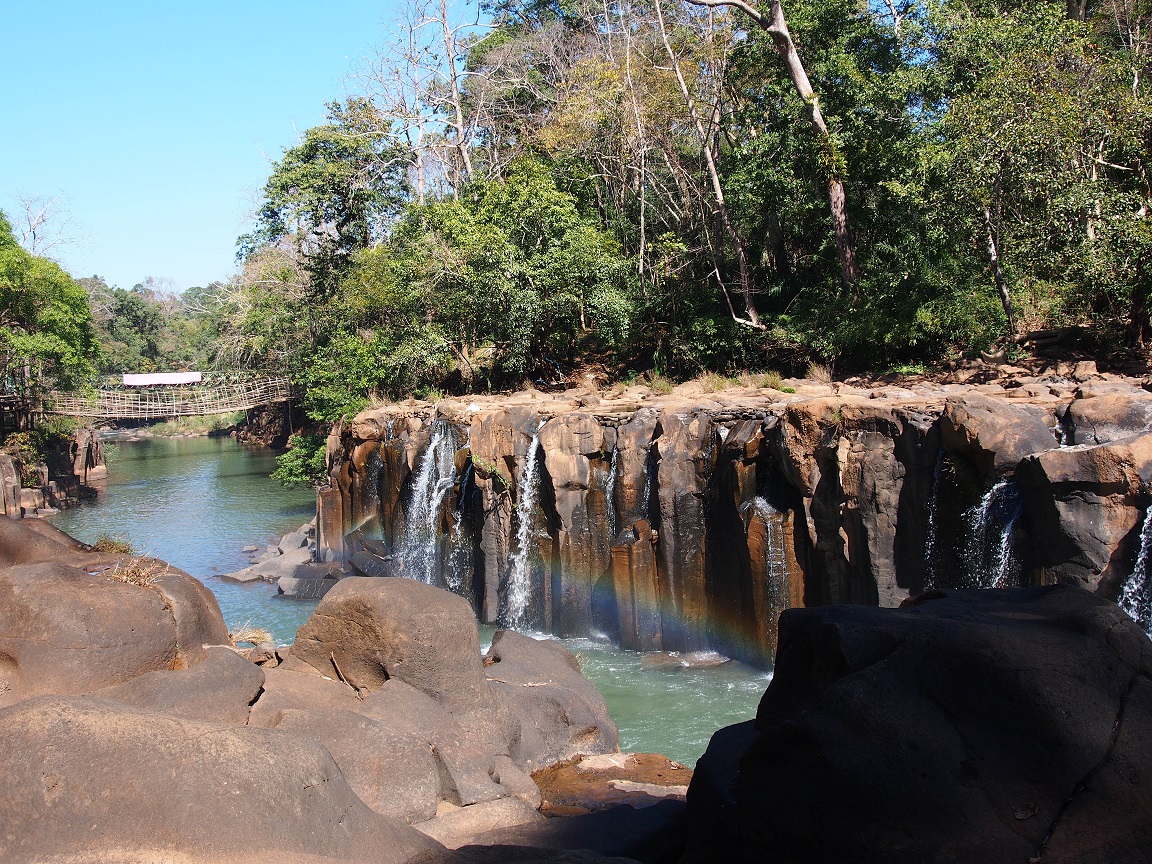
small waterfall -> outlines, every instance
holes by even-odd
[[[472,554],[464,530],[469,485],[473,478],[474,469],[470,462],[460,483],[460,491],[455,523],[452,529],[449,542],[449,559],[445,577],[448,590],[458,594],[464,594],[467,586],[465,577],[472,567]]]
[[[530,562],[533,516],[539,493],[539,428],[531,440],[520,481],[517,496],[517,525],[515,549],[509,559],[509,570],[507,579],[505,625],[512,629],[524,629],[529,623],[527,619],[532,592]]]
[[[615,499],[615,493],[617,481],[618,463],[618,449],[614,447],[611,454],[608,482],[606,486],[606,502],[608,525],[608,543],[615,543],[619,527]]]
[[[778,511],[763,497],[758,495],[740,507],[747,525],[749,510],[760,517],[766,528],[765,571],[765,596],[771,609],[783,609],[787,607],[787,589],[789,577],[785,552],[785,536],[782,521],[782,514]]]
[[[443,502],[455,484],[455,442],[451,425],[443,421],[436,421],[431,440],[421,459],[419,469],[413,486],[404,538],[399,551],[404,567],[403,576],[430,584],[435,582],[440,546],[440,528]]]
[[[970,528],[971,540],[967,556],[968,562],[970,587],[985,588],[1000,588],[1013,587],[1014,563],[1012,553],[1012,534],[1022,506],[1019,489],[1013,481],[1005,479],[997,482],[983,497],[979,504],[970,509],[966,517]]]
[[[938,452],[933,473],[933,482],[931,496],[928,506],[925,542],[925,565],[923,586],[926,591],[935,587],[936,573],[937,515],[939,495],[939,488],[945,464],[945,452],[942,447]]]
[[[1123,586],[1118,602],[1121,608],[1152,638],[1152,574],[1149,569],[1149,558],[1152,553],[1152,504],[1150,504],[1145,517],[1141,533],[1141,544],[1134,570]]]

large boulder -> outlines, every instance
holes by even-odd
[[[495,635],[485,661],[491,688],[520,721],[520,740],[511,756],[523,768],[533,771],[580,754],[592,755],[618,751],[618,732],[602,696],[582,674],[575,658],[559,643],[551,640],[537,640],[512,631],[499,631]]]
[[[292,656],[363,691],[373,691],[395,677],[427,693],[450,711],[467,710],[489,700],[483,674],[477,626],[468,601],[438,588],[405,578],[350,577],[342,580],[329,591],[297,634]]]
[[[378,813],[412,822],[426,820],[435,816],[441,793],[438,765],[432,749],[424,742],[362,715],[345,711],[289,710],[282,712],[275,728],[311,739],[322,745],[338,764],[349,784],[363,802]]]
[[[1021,403],[1012,403],[976,393],[949,397],[940,419],[941,443],[948,450],[965,456],[974,463],[987,486],[997,478],[1014,470],[1018,462],[1027,455],[1053,449],[1060,445],[1054,430],[1056,423],[1054,414],[1044,407]]]
[[[397,864],[438,846],[402,822],[374,813],[355,795],[331,757],[318,743],[287,733],[180,719],[86,698],[50,696],[26,701],[0,712],[0,764],[5,765],[4,794],[0,796],[0,860],[13,863],[54,860],[95,862],[156,861],[232,862],[253,857],[280,862],[341,862],[368,861]]]
[[[1152,430],[1152,395],[1136,389],[1126,393],[1107,393],[1087,398],[1076,399],[1069,404],[1065,416],[1065,426],[1071,429],[1074,444],[1102,444]]]
[[[428,695],[398,679],[392,679],[364,699],[358,711],[410,740],[418,742],[435,755],[441,778],[441,799],[457,806],[467,806],[507,796],[511,792],[494,781],[495,755],[507,755],[508,745],[502,741],[493,743],[487,735],[478,735],[456,716],[450,713]],[[467,713],[462,720],[469,720]]]
[[[229,647],[217,646],[209,649],[205,658],[189,670],[148,672],[124,683],[101,689],[92,694],[97,698],[117,701],[141,708],[188,719],[244,724],[248,722],[250,707],[261,692],[265,679],[265,671]]]
[[[0,703],[47,693],[85,693],[123,683],[146,672],[186,668],[202,660],[209,644],[228,644],[228,633],[214,598],[196,579],[170,568],[151,584],[140,585],[117,580],[113,575],[127,564],[95,557],[80,568],[50,561],[17,564],[0,570],[0,674],[7,683],[0,693]]]
[[[1152,858],[1152,642],[1113,604],[1078,588],[1063,585],[1034,589],[934,592],[899,610],[838,606],[784,612],[774,680],[761,701],[754,728],[747,724],[718,732],[698,766],[689,791],[690,849],[684,862],[917,862],[1135,862]]]
[[[1028,529],[1029,545],[1026,558],[1038,572],[1031,578],[1035,585],[1063,580],[1096,591],[1111,599],[1117,597],[1126,578],[1133,570],[1140,545],[1140,532],[1147,508],[1147,489],[1152,480],[1152,432],[1098,445],[1080,445],[1036,454],[1023,460],[1015,474],[1023,500],[1022,520]]]
[[[362,703],[356,691],[348,685],[324,676],[291,657],[283,666],[264,669],[265,678],[262,690],[250,710],[249,725],[271,728],[277,725],[283,712],[293,710],[308,710],[313,709],[339,711],[356,711]],[[309,671],[298,671],[301,666]]]

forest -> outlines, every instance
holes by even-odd
[[[238,239],[238,267],[232,279],[171,297],[142,284],[126,291],[95,278],[78,280],[90,303],[73,354],[42,366],[70,381],[99,372],[156,368],[271,368],[287,370],[301,387],[311,417],[330,422],[372,398],[503,389],[556,380],[591,365],[619,378],[645,373],[687,378],[708,371],[803,371],[815,361],[837,372],[921,370],[989,350],[1021,355],[1031,334],[1068,328],[1089,350],[1144,359],[1147,339],[1151,116],[1145,102],[1152,8],[1145,0],[868,0],[775,0],[756,7],[737,0],[491,0],[481,6],[449,6],[445,0],[410,0],[350,80],[349,93],[327,104],[327,123],[308,129],[272,166],[252,231]],[[34,260],[0,237],[0,291],[13,297],[14,256]],[[9,314],[3,333],[11,367],[21,356],[21,324]]]

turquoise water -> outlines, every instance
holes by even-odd
[[[262,583],[240,586],[212,577],[244,568],[252,558],[241,550],[248,545],[261,549],[315,516],[315,495],[310,489],[286,490],[267,475],[275,468],[273,451],[239,444],[230,438],[195,438],[148,438],[137,441],[114,439],[115,453],[110,462],[108,484],[97,499],[51,517],[54,524],[82,541],[92,543],[102,534],[127,538],[138,551],[161,558],[205,582],[214,591],[230,629],[247,622],[269,629],[280,642],[291,642],[298,627],[316,604],[277,600],[275,585]]]
[[[274,455],[265,448],[247,447],[226,438],[117,440],[107,488],[94,500],[51,518],[55,525],[89,544],[103,534],[128,538],[138,550],[163,559],[202,580],[214,591],[229,627],[249,623],[270,630],[279,642],[287,644],[315,606],[315,601],[281,601],[271,584],[234,585],[212,577],[246,567],[251,556],[241,551],[246,546],[264,547],[313,517],[316,499],[310,490],[286,490],[267,476],[274,468]],[[687,666],[677,656],[623,651],[590,639],[569,639],[562,642],[579,658],[585,674],[601,691],[620,730],[620,747],[625,751],[658,752],[687,765],[694,765],[715,729],[751,718],[770,677],[764,672],[732,661],[705,668]],[[483,642],[491,639],[492,628],[482,627]]]

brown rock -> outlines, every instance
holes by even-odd
[[[534,771],[575,755],[614,752],[618,749],[618,733],[601,695],[581,674],[575,658],[559,643],[549,640],[538,640],[510,631],[499,631],[494,636],[487,658],[486,670],[493,690],[520,722],[521,737],[511,757],[523,768]]]
[[[785,612],[775,675],[759,707],[756,721],[718,732],[698,766],[689,793],[689,851],[683,862],[762,862],[767,850],[781,861],[910,864],[939,860],[996,864],[1039,859],[1065,862],[1143,861],[1152,853],[1152,642],[1113,604],[1071,585],[1044,588],[937,592],[902,610],[843,605]]]
[[[250,710],[249,725],[270,728],[276,726],[285,710],[302,710],[315,709],[352,711],[358,709],[362,703],[354,688],[333,679],[323,677],[308,666],[309,672],[296,671],[292,668],[306,665],[292,657],[281,666],[264,670],[265,679],[262,691]]]
[[[1063,448],[1031,456],[1022,461],[1016,475],[1023,499],[1023,517],[1029,539],[1027,559],[1035,570],[1029,580],[1033,585],[1062,581],[1080,585],[1114,599],[1134,567],[1145,510],[1145,490],[1152,481],[1152,432],[1098,446]]]
[[[346,711],[309,710],[287,710],[281,712],[275,728],[316,741],[331,755],[356,795],[374,811],[409,822],[423,821],[433,817],[442,795],[438,766],[432,750],[422,738],[405,734],[363,715]]]
[[[663,800],[684,800],[692,775],[691,770],[658,754],[613,753],[596,756],[578,756],[533,773],[533,777],[545,801],[543,810],[562,809],[565,813],[598,811],[622,805],[640,808],[653,805]]]
[[[96,691],[92,695],[97,698],[125,703],[139,708],[192,720],[246,724],[249,717],[249,707],[260,693],[265,679],[265,673],[261,668],[228,647],[219,646],[207,649],[204,658],[190,669],[182,671],[156,671],[143,674],[124,683]]]
[[[264,860],[285,862],[366,861],[400,864],[436,845],[402,822],[374,813],[357,798],[330,756],[315,742],[287,733],[179,719],[92,699],[53,696],[33,699],[0,712],[0,761],[5,767],[5,793],[0,800],[0,859],[15,863],[54,860],[107,862],[175,860],[224,863],[249,858],[256,849]]]
[[[1052,430],[1056,424],[1053,416],[1045,409],[1016,402],[1011,403],[976,394],[948,398],[940,423],[942,445],[951,451],[965,456],[976,465],[987,486],[997,478],[1014,470],[1019,461],[1028,455],[1057,448],[1059,443]]]
[[[450,849],[454,849],[474,843],[478,837],[493,830],[512,827],[534,822],[542,821],[544,817],[518,797],[507,797],[497,800],[473,805],[452,811],[415,825],[416,829]]]
[[[184,668],[204,656],[205,639],[227,642],[227,633],[214,599],[209,603],[191,576],[172,570],[154,585],[143,587],[58,563],[14,565],[0,571],[0,656],[5,657],[9,686],[6,701],[46,693],[85,693],[122,683],[150,671]]]
[[[468,602],[446,591],[408,579],[352,577],[336,583],[298,633],[291,655],[325,674],[336,675],[362,691],[374,691],[390,678],[397,678],[427,693],[451,711],[464,710],[487,702],[476,623]]]

